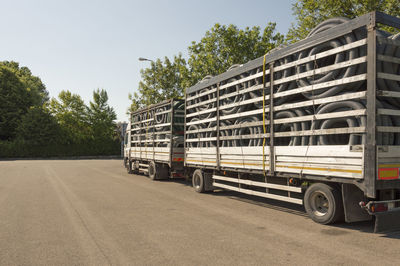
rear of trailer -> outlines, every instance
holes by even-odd
[[[125,165],[129,173],[143,173],[148,175],[152,179],[165,179],[183,174],[183,160],[184,150],[183,146],[184,124],[184,101],[177,99],[171,99],[160,103],[155,104],[131,113],[125,142],[124,159]]]
[[[340,18],[328,20],[313,30],[307,38],[292,45],[276,49],[262,57],[239,66],[235,66],[223,74],[205,80],[186,90],[185,99],[185,146],[184,155],[187,174],[191,176],[195,191],[202,192],[220,188],[303,205],[313,221],[328,224],[344,219],[348,222],[368,220],[375,214],[377,231],[400,224],[400,179],[399,175],[400,161],[400,35],[391,35],[377,28],[384,25],[400,29],[400,19],[376,11],[351,20]]]

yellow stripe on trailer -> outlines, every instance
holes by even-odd
[[[308,170],[324,171],[335,172],[342,172],[353,173],[357,173],[361,174],[362,172],[362,170],[353,170],[343,169],[325,168],[308,167],[294,166],[276,165],[276,167],[289,168],[295,169]]]
[[[283,165],[276,165],[276,167],[287,168],[293,169],[308,170],[323,171],[334,172],[338,172],[353,173],[362,174],[362,170],[341,169],[332,168],[328,168],[308,167],[297,166]],[[221,164],[243,165],[256,166],[263,166],[263,164],[248,163],[236,162],[225,162],[221,161]],[[216,161],[212,161],[192,160],[185,160],[188,162],[192,162],[211,163],[216,163]],[[265,164],[265,166],[270,166],[267,164]]]
[[[400,168],[400,164],[379,164],[378,167],[381,168]]]
[[[135,152],[148,153],[152,153],[154,152],[152,151],[134,151],[136,150],[130,152]],[[153,153],[159,154],[169,154],[169,152],[155,152]]]

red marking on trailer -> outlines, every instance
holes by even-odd
[[[399,177],[399,168],[379,168],[378,173],[378,179],[383,180],[389,180],[398,179]]]

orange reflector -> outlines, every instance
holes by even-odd
[[[382,180],[386,180],[397,179],[399,178],[399,168],[379,168],[378,173],[378,178]]]

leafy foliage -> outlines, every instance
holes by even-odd
[[[88,110],[88,116],[91,129],[94,138],[101,139],[101,140],[110,139],[111,136],[113,136],[114,130],[116,127],[114,122],[112,121],[116,119],[116,114],[112,107],[108,106],[108,94],[104,89],[100,90],[98,89],[93,92],[93,102],[90,103]]]
[[[58,99],[54,98],[49,101],[47,91],[40,78],[33,76],[30,70],[26,67],[20,67],[17,62],[0,61],[0,157],[61,156],[98,155],[118,154],[120,150],[120,143],[115,133],[116,127],[113,121],[116,117],[115,111],[108,104],[108,96],[105,90],[97,90],[93,92],[93,99],[87,107],[79,95],[66,91],[60,93]]]
[[[6,67],[11,71],[16,74],[16,75],[22,83],[28,92],[30,100],[32,105],[37,106],[41,106],[49,100],[48,93],[45,86],[42,82],[39,77],[33,76],[29,68],[25,67],[19,67],[19,63],[12,61],[11,62],[7,61],[2,61],[4,62],[0,62],[0,66]]]
[[[62,144],[58,143],[54,144],[43,144],[37,145],[29,143],[23,140],[17,139],[13,141],[0,141],[0,158],[15,158],[37,157],[41,158],[48,157],[61,157],[82,156],[97,156],[120,155],[120,142],[115,140],[99,141],[93,140],[78,144],[74,143],[70,144]]]
[[[151,67],[141,70],[142,80],[139,84],[138,93],[135,92],[134,94],[129,96],[132,101],[130,110],[133,111],[147,105],[163,101],[164,100],[172,98],[178,98],[183,96],[183,89],[184,84],[188,79],[188,71],[185,59],[183,59],[181,54],[174,57],[173,62],[166,56],[163,61],[158,58],[155,62],[151,62]]]
[[[35,145],[54,144],[58,142],[61,135],[61,130],[59,125],[54,117],[50,113],[48,109],[42,107],[32,106],[28,111],[22,118],[18,126],[17,133],[17,138],[21,141],[27,142],[25,144]]]
[[[20,122],[22,117],[28,110],[31,105],[31,100],[24,84],[20,80],[14,72],[7,67],[0,65],[0,140],[10,140],[15,138],[18,126]]]
[[[152,66],[141,71],[142,80],[139,84],[138,91],[133,94],[129,95],[131,102],[130,111],[134,111],[147,105],[153,104],[171,98],[178,98],[183,96],[185,89],[195,84],[207,75],[217,75],[224,72],[232,65],[245,63],[250,60],[254,59],[263,55],[283,42],[284,36],[275,32],[275,23],[269,23],[262,32],[260,27],[240,29],[233,25],[228,26],[217,24],[209,30],[199,42],[193,42],[188,49],[189,57],[188,62],[180,54],[172,60],[165,56],[164,60],[158,59],[150,64]]]
[[[242,64],[259,57],[263,55],[283,42],[284,36],[279,33],[275,33],[276,23],[269,23],[261,33],[261,27],[255,27],[251,28],[239,29],[234,25],[221,25],[217,23],[210,30],[206,32],[204,37],[198,42],[192,42],[192,45],[188,48],[189,52],[189,58],[188,63],[191,75],[190,78],[189,86],[193,85],[206,76],[209,75],[215,76],[224,72],[231,66],[235,64]]]
[[[287,40],[293,42],[305,38],[310,31],[317,25],[328,18],[337,17],[341,17],[354,18],[375,10],[380,11],[395,16],[400,16],[400,5],[398,0],[298,0],[293,6],[293,12],[296,18],[296,24],[293,24],[287,35]],[[385,30],[393,31],[393,29],[385,28]]]
[[[81,143],[88,139],[91,135],[91,131],[89,125],[87,108],[84,103],[81,97],[68,91],[61,91],[58,96],[59,100],[52,98],[49,105],[50,112],[53,114],[60,125],[66,137],[65,140],[69,143]]]
[[[113,121],[117,118],[114,109],[108,105],[108,95],[105,89],[98,89],[93,92],[93,99],[87,107],[80,96],[69,91],[64,91],[60,92],[58,99],[54,98],[51,99],[49,106],[50,111],[56,119],[63,131],[66,143],[82,143],[91,140],[102,140],[113,139],[114,133],[116,127]]]
[[[23,115],[26,114],[31,106],[41,107],[48,99],[48,93],[42,81],[37,77],[32,75],[31,71],[26,67],[19,67],[19,63],[12,61],[2,61],[0,64],[0,140],[11,140],[15,138],[17,133],[17,128],[21,122]]]

